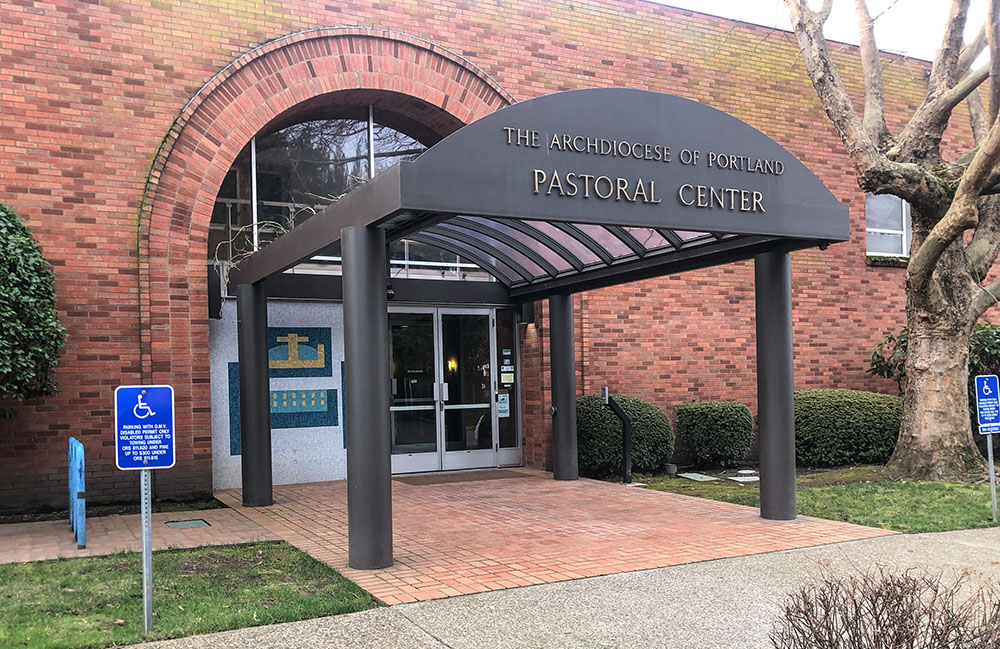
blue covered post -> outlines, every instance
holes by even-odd
[[[79,549],[86,548],[85,482],[84,448],[82,443],[71,436],[69,440],[68,457],[69,518]]]

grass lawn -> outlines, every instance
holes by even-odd
[[[0,565],[0,648],[75,648],[112,646],[359,611],[377,606],[372,597],[335,571],[285,543],[258,543],[245,545],[158,551],[153,554],[154,631],[147,637],[142,631],[141,554],[127,553],[108,556]]]
[[[800,473],[798,477],[798,514],[888,529],[906,533],[947,531],[991,526],[992,516],[988,483],[970,484],[889,481],[885,476],[883,467],[863,466]],[[697,482],[681,478],[671,479],[659,475],[644,479],[652,489],[759,507],[759,490],[756,484],[743,485],[729,481]],[[709,474],[724,477],[735,472],[709,472]]]

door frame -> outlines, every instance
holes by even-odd
[[[437,449],[432,452],[391,454],[392,474],[401,474],[500,467],[521,465],[523,457],[523,439],[522,434],[520,350],[516,324],[513,337],[515,373],[516,412],[511,413],[517,423],[517,447],[499,448],[499,423],[497,407],[497,395],[499,391],[497,324],[497,307],[419,306],[421,305],[390,305],[389,313],[410,313],[431,315],[434,330],[433,363],[435,376],[434,403]],[[448,451],[446,446],[445,423],[440,391],[444,376],[444,362],[442,335],[442,315],[486,315],[489,321],[491,388],[490,410],[492,439],[492,448],[463,451]],[[406,406],[390,407],[390,411],[407,410]],[[391,354],[386,362],[392,363]]]
[[[442,316],[449,315],[487,316],[490,346],[490,396],[489,400],[491,435],[491,448],[456,451],[448,451],[446,444],[444,413],[449,409],[446,403],[440,410],[439,433],[439,444],[442,456],[442,471],[481,468],[497,468],[498,433],[496,400],[497,388],[495,309],[488,307],[440,307],[436,309],[438,361],[441,365],[441,377],[444,377],[443,338]]]
[[[431,472],[440,470],[441,414],[439,406],[438,391],[442,374],[439,360],[441,355],[438,317],[434,307],[399,306],[389,308],[389,314],[396,313],[408,313],[430,315],[432,324],[434,383],[434,402],[432,408],[434,412],[436,446],[434,452],[410,453],[391,454],[391,469],[393,474],[400,473]],[[403,406],[397,407],[389,405],[390,418],[393,412],[417,410]],[[391,367],[392,362],[391,329],[390,323],[390,347],[387,361]],[[390,450],[393,445],[390,439]],[[390,368],[390,382],[392,377]]]

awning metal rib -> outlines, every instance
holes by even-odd
[[[657,229],[656,231],[668,241],[675,249],[679,250],[684,244],[683,240],[671,230],[663,229]]]
[[[643,245],[630,233],[620,226],[605,226],[605,228],[626,245],[635,254],[640,258],[644,257],[647,251]]]

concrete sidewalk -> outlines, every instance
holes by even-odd
[[[786,593],[827,570],[843,574],[880,565],[897,569],[920,568],[953,577],[966,572],[978,579],[1000,582],[1000,528],[945,533],[889,536],[815,547],[733,558],[401,605],[354,614],[140,645],[146,649],[210,649],[317,647],[331,648],[458,649],[622,649],[642,646],[669,649],[752,649],[770,647],[768,636]]]

